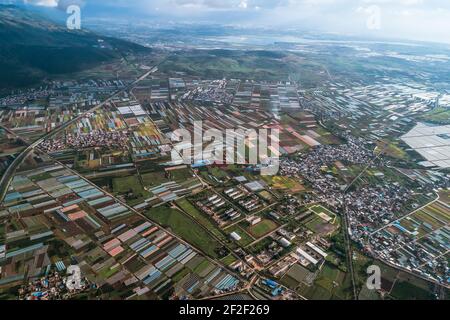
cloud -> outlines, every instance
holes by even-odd
[[[58,5],[58,0],[24,0],[24,3],[27,4],[39,6],[52,7],[57,7]]]
[[[9,2],[22,3],[22,2],[26,5],[30,5],[42,7],[57,8],[65,11],[69,5],[77,5],[81,7],[85,6],[86,0],[18,0],[16,1],[11,1]]]

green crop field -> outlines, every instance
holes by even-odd
[[[179,169],[170,171],[169,174],[171,178],[171,180],[178,182],[183,182],[185,181],[193,178],[193,173],[187,168],[183,168],[185,169]]]
[[[449,124],[450,122],[450,110],[447,108],[442,108],[440,107],[431,111],[423,116],[423,120],[439,124]]]
[[[125,176],[127,177],[122,177],[114,178],[113,181],[113,188],[114,192],[119,193],[125,193],[131,190],[136,194],[143,193],[144,191],[143,187],[137,176]]]
[[[142,174],[141,176],[143,183],[146,187],[151,187],[160,185],[169,181],[165,176],[164,172],[158,171],[160,172],[153,172]]]
[[[217,250],[222,246],[218,242],[209,236],[204,230],[188,217],[178,210],[170,208],[165,206],[161,206],[150,210],[145,213],[148,218],[153,220],[165,227],[169,228],[176,234],[211,257],[217,258],[216,248]]]
[[[195,273],[200,274],[205,270],[206,270],[211,264],[210,260],[209,262],[206,258],[202,260],[193,270]]]
[[[232,234],[230,233],[235,232],[242,238],[240,239],[242,240],[238,241],[239,245],[244,246],[244,247],[248,245],[254,241],[254,239],[244,230],[240,227],[240,226],[236,225],[231,226],[233,227],[227,228],[227,233]]]
[[[201,212],[192,204],[186,199],[176,200],[176,204],[183,210],[188,214],[195,220],[201,224],[217,237],[222,240],[224,240],[225,236],[210,219],[206,215]]]
[[[405,281],[401,282],[397,282],[392,291],[391,294],[394,298],[401,300],[428,300],[433,299],[432,293],[424,289],[420,288],[409,282]]]
[[[232,264],[236,261],[238,260],[231,254],[227,256],[221,260],[222,263],[228,266]]]
[[[382,153],[387,156],[392,158],[399,159],[406,159],[408,156],[406,152],[401,148],[398,145],[398,143],[385,141],[380,141],[377,143],[377,147],[375,151],[378,154]]]
[[[150,197],[150,192],[146,191],[143,187],[140,181],[138,176],[134,175],[130,176],[114,178],[112,184],[114,193],[119,194],[126,194],[131,191],[134,198],[126,199],[128,204],[132,206],[137,204],[141,202],[146,198]]]
[[[272,187],[277,190],[285,190],[293,193],[297,193],[305,190],[304,186],[299,183],[299,182],[292,178],[279,176],[262,176],[263,180],[266,182]]]

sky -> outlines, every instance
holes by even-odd
[[[64,9],[69,4],[79,4],[90,15],[107,15],[111,12],[119,12],[123,15],[148,17],[149,21],[156,18],[173,21],[186,22],[211,22],[247,26],[280,28],[300,28],[304,30],[351,35],[430,41],[450,43],[450,1],[446,0],[22,0],[30,4]]]

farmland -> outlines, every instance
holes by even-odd
[[[157,208],[152,209],[145,213],[148,217],[156,221],[163,226],[168,228],[194,246],[205,252],[210,256],[214,258],[218,258],[217,250],[221,247],[220,244],[210,237],[197,225],[190,219],[184,215],[178,210],[162,206]]]

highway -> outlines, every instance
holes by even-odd
[[[124,88],[115,92],[102,102],[92,108],[60,126],[49,132],[38,140],[32,143],[17,156],[7,169],[1,178],[0,183],[0,203],[2,203],[6,194],[10,184],[13,176],[15,172],[19,166],[32,151],[44,141],[59,133],[63,131],[76,122],[99,109],[103,107],[107,104],[113,99],[117,96],[124,92],[128,91],[141,81],[147,78],[151,74],[157,71],[159,67],[155,66],[148,71],[133,82]]]

